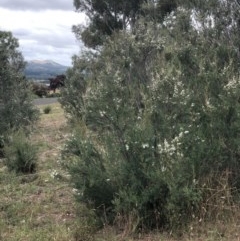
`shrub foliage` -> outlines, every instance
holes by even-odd
[[[25,65],[21,52],[18,51],[18,40],[12,36],[11,32],[0,31],[0,135],[3,135],[4,132],[10,129],[17,129],[30,124],[37,120],[38,116],[38,111],[33,105],[28,81],[24,77],[23,72]]]
[[[0,31],[0,157],[3,157],[6,152],[7,157],[7,161],[6,165],[17,172],[31,172],[35,171],[35,163],[34,150],[31,150],[31,145],[24,141],[23,143],[18,139],[10,144],[8,141],[9,137],[9,133],[23,129],[27,132],[28,127],[32,126],[37,120],[40,112],[34,107],[31,97],[31,93],[29,84],[23,73],[25,63],[22,54],[18,50],[19,45],[17,39],[13,37],[11,32]]]
[[[7,143],[7,145],[5,145],[4,150],[5,157],[4,161],[9,170],[9,171],[13,171],[17,173],[33,173],[36,171],[37,161],[37,149],[35,145],[31,144],[31,143],[27,138],[23,131],[22,130],[15,133],[11,135],[10,133]]]
[[[33,94],[37,95],[39,97],[47,96],[49,91],[48,87],[44,84],[39,83],[35,82],[33,82],[31,87]]]
[[[239,38],[234,21],[229,25],[230,12],[234,12],[234,6],[219,1],[216,12],[215,6],[209,6],[209,11],[200,7],[195,9],[195,24],[192,23],[193,16],[186,6],[165,17],[165,21],[161,23],[139,17],[133,32],[124,31],[113,34],[105,43],[99,53],[89,54],[75,59],[73,69],[68,72],[66,89],[63,93],[61,103],[75,125],[75,131],[67,143],[63,155],[65,163],[71,174],[73,183],[79,191],[78,199],[93,207],[100,216],[106,215],[106,221],[113,222],[118,220],[131,223],[132,231],[139,227],[152,227],[170,228],[178,226],[201,214],[201,207],[205,201],[209,189],[213,190],[219,186],[216,179],[228,173],[227,184],[231,190],[239,190],[240,181],[239,142],[240,115],[239,96],[239,56],[236,39]],[[220,31],[220,26],[228,27],[232,42],[230,46],[224,30]],[[225,11],[227,6],[229,12],[219,25],[219,12]],[[205,24],[211,13],[215,17],[216,25]]]

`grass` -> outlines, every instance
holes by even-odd
[[[49,114],[51,111],[51,106],[47,105],[49,106],[46,106],[43,110],[43,111],[45,114]]]
[[[5,166],[0,161],[0,240],[9,241],[30,241],[34,240],[39,241],[51,240],[64,241],[170,241],[176,241],[180,240],[189,241],[240,241],[240,219],[238,214],[230,219],[212,223],[202,222],[198,220],[180,233],[168,233],[154,232],[147,234],[140,233],[133,236],[126,232],[126,230],[119,230],[114,227],[106,227],[96,232],[92,228],[88,223],[89,214],[85,207],[81,205],[77,205],[74,200],[74,191],[69,184],[69,176],[62,168],[59,162],[59,157],[62,146],[69,133],[64,113],[59,104],[51,104],[51,112],[47,115],[43,114],[45,106],[40,106],[41,114],[41,119],[31,138],[33,142],[37,144],[39,148],[37,173],[27,175],[17,175],[8,172]]]
[[[32,141],[38,145],[39,149],[39,155],[38,166],[36,174],[18,176],[8,172],[1,162],[0,169],[0,240],[12,241],[17,240],[31,241],[34,240],[57,240],[61,241],[66,240],[75,240],[73,232],[77,225],[76,213],[72,188],[68,185],[68,176],[61,167],[58,161],[61,148],[68,133],[66,122],[63,112],[59,104],[54,104],[50,106],[52,110],[48,115],[43,115],[45,106],[40,107],[42,115],[39,123],[32,136]],[[57,172],[57,176],[52,174]]]

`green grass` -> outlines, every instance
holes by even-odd
[[[76,213],[72,188],[69,185],[67,175],[58,162],[61,148],[67,135],[66,121],[63,112],[58,103],[51,105],[51,112],[47,115],[42,114],[45,106],[40,107],[42,115],[39,123],[32,136],[32,141],[39,146],[37,173],[28,175],[17,175],[8,172],[1,162],[0,165],[0,240],[4,240],[8,241],[19,240],[29,241],[36,240],[57,240],[61,241],[66,240],[75,240],[73,229],[76,229],[77,218],[75,216]],[[53,171],[59,175],[52,176]]]
[[[50,113],[52,109],[51,106],[47,105],[49,106],[46,106],[43,110],[45,114],[49,114]]]
[[[94,223],[94,218],[86,208],[82,205],[75,203],[74,196],[74,191],[69,184],[69,177],[59,162],[59,158],[60,152],[66,138],[68,138],[69,133],[66,121],[62,110],[59,104],[51,104],[51,112],[47,115],[43,114],[45,106],[40,106],[41,116],[40,121],[31,138],[33,143],[37,144],[39,149],[38,156],[38,165],[36,173],[27,175],[16,175],[8,171],[0,160],[0,240],[9,241],[44,241],[48,240],[65,241],[132,241],[136,240],[141,241],[176,241],[180,240],[189,241],[240,241],[240,220],[238,215],[229,222],[204,223],[198,220],[180,233],[165,233],[157,232],[146,234],[142,232],[132,235],[128,233],[127,224],[125,229],[120,230],[116,227],[106,227],[97,231],[89,224]]]

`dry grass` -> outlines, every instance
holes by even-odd
[[[47,114],[43,113],[45,106],[40,106],[41,114],[41,119],[31,138],[33,142],[37,144],[39,148],[39,161],[37,173],[32,175],[18,176],[8,172],[1,162],[0,165],[0,240],[9,241],[30,241],[34,240],[39,241],[51,240],[64,241],[170,241],[177,241],[181,240],[188,241],[240,241],[240,215],[237,213],[224,221],[224,217],[214,223],[208,223],[203,220],[198,219],[179,233],[165,233],[156,232],[148,234],[138,233],[140,234],[130,235],[126,232],[120,231],[113,227],[106,227],[94,234],[83,218],[79,220],[78,216],[83,217],[86,210],[81,206],[76,207],[72,188],[69,185],[69,177],[66,172],[62,168],[59,162],[59,155],[65,140],[68,136],[68,127],[62,110],[59,104],[51,104],[51,113]],[[239,207],[233,207],[234,211],[239,212]]]
[[[51,113],[47,115],[43,113],[44,106],[40,106],[41,112],[41,119],[31,138],[34,143],[38,145],[39,149],[39,161],[37,173],[32,175],[18,176],[7,172],[7,170],[1,165],[0,182],[0,240],[22,240],[26,241],[39,240],[57,240],[61,241],[74,240],[73,231],[76,226],[75,210],[73,193],[72,189],[68,184],[68,177],[59,163],[59,156],[61,148],[68,133],[66,122],[63,112],[59,104],[53,104]]]

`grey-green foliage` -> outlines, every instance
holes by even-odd
[[[84,105],[83,94],[86,90],[87,84],[93,77],[93,73],[95,70],[94,54],[90,53],[86,53],[85,57],[82,59],[76,56],[73,57],[73,67],[67,70],[67,80],[65,84],[65,88],[61,90],[62,96],[58,99],[62,105],[64,109],[71,117],[75,116],[75,119],[82,119],[84,114]]]
[[[74,0],[74,5],[77,11],[84,12],[89,19],[89,23],[87,27],[79,26],[75,26],[73,29],[77,36],[80,36],[82,40],[86,47],[96,48],[97,46],[102,45],[107,36],[111,35],[116,31],[126,29],[129,24],[133,24],[136,20],[141,4],[145,1],[141,0],[122,0],[118,1],[106,0]]]
[[[26,126],[37,120],[38,112],[34,107],[32,103],[31,96],[29,89],[29,85],[27,81],[24,77],[23,72],[25,65],[22,55],[18,50],[18,42],[16,38],[14,38],[10,32],[0,31],[0,136],[6,131],[13,128],[17,129],[23,126]]]
[[[194,8],[194,13],[187,8],[180,8],[173,14],[166,16],[162,25],[151,20],[141,19],[136,23],[134,34],[128,32],[116,33],[111,40],[107,41],[94,60],[94,71],[89,67],[88,81],[84,82],[85,88],[77,95],[72,97],[72,102],[67,102],[65,110],[70,113],[73,120],[80,119],[80,134],[74,134],[67,143],[64,153],[66,163],[72,176],[72,180],[79,192],[79,198],[94,207],[97,211],[111,213],[110,217],[119,215],[123,217],[134,217],[135,226],[177,226],[198,215],[205,196],[205,190],[218,188],[218,181],[224,173],[228,173],[227,185],[233,190],[239,189],[240,180],[239,145],[240,112],[239,99],[239,49],[238,43],[239,37],[236,28],[238,17],[234,14],[235,10],[231,4],[221,26],[228,26],[228,32],[232,42],[228,44],[224,30],[220,31],[219,23],[213,24],[205,23],[212,19],[220,21],[219,12],[225,12],[223,1],[217,1],[218,9],[209,7],[208,15],[202,9]],[[79,73],[75,67],[82,61],[87,61],[83,58],[75,62],[74,72],[71,78],[77,77]],[[81,112],[81,115],[74,114]],[[81,102],[76,101],[80,98]]]
[[[162,22],[165,16],[169,14],[177,8],[177,0],[168,1],[166,0],[117,0],[74,0],[74,5],[77,11],[84,12],[89,19],[88,26],[80,25],[73,27],[73,31],[80,40],[84,43],[86,47],[95,48],[102,46],[105,40],[116,32],[123,30],[133,30],[136,23],[140,16],[144,16],[147,18],[154,19],[155,21]]]
[[[9,134],[7,143],[4,148],[4,153],[5,157],[4,162],[8,168],[9,171],[13,171],[16,173],[33,173],[36,171],[37,163],[37,147],[29,141],[27,136],[26,135],[23,130],[13,133]]]

